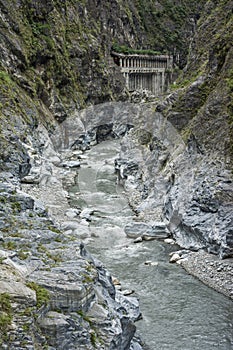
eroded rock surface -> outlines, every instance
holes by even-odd
[[[69,197],[63,186],[63,178],[68,183],[74,181],[73,163],[70,163],[70,152],[65,152],[60,154],[56,152],[45,128],[41,127],[37,134],[44,143],[42,152],[29,139],[25,144],[30,160],[30,171],[23,176],[21,183],[14,177],[7,177],[2,173],[0,205],[1,213],[1,292],[9,296],[12,307],[9,316],[8,334],[2,338],[1,348],[5,349],[9,346],[13,349],[36,349],[36,347],[54,349],[117,349],[141,349],[141,346],[134,336],[136,328],[134,322],[141,317],[137,299],[126,297],[115,291],[111,276],[102,264],[89,254],[84,245],[79,243],[90,236],[89,227],[92,211],[88,210],[81,210],[69,207]]]

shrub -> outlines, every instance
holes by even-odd
[[[3,293],[1,294],[0,295],[0,333],[1,333],[5,332],[9,324],[10,326],[12,319],[12,309],[10,299],[10,297],[8,293]]]
[[[27,285],[30,288],[34,290],[35,290],[36,294],[37,304],[36,303],[37,308],[39,308],[43,305],[48,305],[50,299],[50,295],[48,291],[46,289],[39,285],[34,282],[28,282]]]

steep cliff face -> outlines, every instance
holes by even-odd
[[[124,89],[124,82],[117,67],[113,64],[110,55],[112,44],[129,46],[133,48],[151,48],[162,51],[174,52],[183,56],[187,53],[189,38],[193,31],[193,24],[188,23],[195,20],[199,12],[199,7],[193,1],[190,7],[187,0],[183,5],[176,4],[172,5],[167,0],[153,3],[148,2],[144,3],[129,1],[124,2],[118,1],[109,2],[91,1],[49,1],[24,0],[20,1],[0,1],[1,13],[1,64],[3,71],[13,77],[14,82],[24,89],[31,98],[37,99],[42,103],[61,121],[69,114],[69,110],[85,106],[86,104],[97,103],[115,99],[122,99],[125,94]]]
[[[132,132],[131,141],[127,140],[124,149],[129,151],[122,153],[122,158],[132,160],[133,149],[138,147],[140,155],[133,156],[141,159],[141,168],[136,177],[137,183],[142,178],[142,183],[132,197],[132,202],[138,212],[141,216],[150,220],[163,217],[167,222],[173,236],[180,245],[187,248],[196,249],[204,248],[223,257],[232,257],[233,253],[232,200],[233,200],[232,185],[232,73],[233,60],[231,36],[233,31],[232,10],[232,1],[222,1],[218,3],[209,0],[205,6],[202,16],[197,24],[197,30],[191,44],[188,63],[181,76],[173,86],[174,90],[162,102],[155,107],[156,112],[153,119],[158,119],[158,123],[150,126],[148,111],[146,121],[141,132],[150,135],[144,147],[139,133]]]
[[[192,133],[198,142],[209,150],[216,152],[225,159],[231,155],[232,149],[232,69],[233,62],[231,37],[233,29],[232,8],[233,4],[232,1],[222,1],[218,4],[213,1],[207,1],[203,15],[198,23],[198,29],[192,41],[187,67],[177,84],[181,83],[182,89],[177,90],[178,95],[176,103],[171,106],[166,113],[169,120],[181,131],[187,140]]]
[[[194,174],[193,197],[186,212],[184,221],[180,228],[181,235],[187,233],[191,228],[191,233],[206,237],[210,251],[217,251],[222,256],[233,256],[232,219],[231,215],[232,207],[232,147],[233,141],[232,112],[232,83],[233,51],[231,38],[233,31],[232,1],[222,1],[218,3],[209,0],[205,5],[204,16],[199,20],[197,32],[192,43],[187,69],[182,76],[184,87],[177,91],[176,102],[169,107],[165,113],[166,117],[180,130],[187,145],[189,153],[196,159],[197,168],[196,174]],[[199,215],[199,220],[203,221],[203,231],[191,218]]]

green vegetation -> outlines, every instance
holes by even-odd
[[[32,316],[34,309],[33,307],[28,307],[24,309],[20,314],[21,316],[25,316],[29,317]]]
[[[50,231],[54,232],[59,234],[60,233],[62,232],[57,228],[53,226],[49,225],[48,228]]]
[[[204,0],[197,2],[195,0],[185,1],[179,1],[161,0],[154,2],[152,1],[136,0],[136,5],[140,18],[141,23],[146,32],[146,39],[145,44],[148,47],[153,48],[157,51],[173,53],[174,54],[179,53],[180,57],[180,63],[183,67],[188,51],[188,46],[187,35],[192,29],[190,25],[190,17],[195,18],[198,14],[202,6],[205,2]]]
[[[87,322],[91,324],[91,320],[89,316],[86,315],[83,311],[84,310],[78,310],[77,313],[79,315]]]
[[[36,294],[37,304],[36,303],[37,308],[39,308],[44,305],[48,305],[48,304],[50,300],[50,295],[47,289],[46,289],[39,285],[34,282],[28,282],[27,285],[30,288],[34,290],[35,290]]]
[[[6,197],[2,196],[0,196],[0,203],[1,203],[5,204],[6,202]]]
[[[13,241],[5,241],[7,242],[3,242],[2,245],[4,249],[11,250],[15,250],[17,246],[15,242]]]
[[[19,259],[24,260],[26,260],[28,258],[29,254],[29,252],[26,252],[21,249],[21,250],[18,251],[17,254],[19,258]]]
[[[11,202],[11,207],[12,209],[15,213],[20,212],[21,208],[21,206],[19,202],[13,202],[12,204]]]
[[[95,348],[97,344],[97,337],[96,333],[92,328],[91,334],[90,332],[90,337],[91,343]]]
[[[37,248],[38,252],[45,254],[47,258],[52,260],[56,263],[62,262],[63,261],[62,256],[60,253],[53,253],[44,246],[43,244],[39,243]],[[46,262],[47,262],[44,258],[43,260]]]
[[[118,53],[129,54],[133,54],[150,55],[161,55],[162,53],[158,51],[150,50],[152,49],[134,49],[129,47],[125,45],[112,44],[112,50]]]
[[[81,316],[83,320],[89,323],[91,329],[90,330],[90,339],[91,343],[95,348],[97,345],[97,343],[102,344],[104,344],[103,340],[99,337],[97,328],[95,327],[94,326],[92,321],[91,318],[84,313],[83,310],[80,310],[76,312]]]
[[[46,253],[47,257],[55,262],[55,264],[56,264],[63,261],[63,259],[60,253],[52,253],[48,251]]]
[[[85,284],[92,283],[94,281],[93,277],[90,276],[90,275],[83,273],[82,276],[82,282]]]
[[[38,252],[42,253],[46,253],[47,251],[47,249],[43,244],[39,243],[37,247]]]
[[[231,69],[228,74],[228,78],[226,78],[228,88],[229,88],[232,93],[233,91],[233,69]]]
[[[6,71],[0,70],[0,84],[5,84],[10,85],[12,84],[12,80],[11,77]]]
[[[12,309],[11,305],[10,296],[8,293],[4,293],[0,294],[0,335],[3,335],[6,331],[8,326],[11,324],[12,320]]]

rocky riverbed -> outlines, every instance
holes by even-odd
[[[29,136],[24,145],[30,160],[30,172],[25,171],[20,180],[9,173],[1,173],[1,277],[1,289],[11,301],[6,317],[5,328],[10,327],[7,336],[2,338],[2,348],[21,349],[33,349],[37,346],[52,349],[139,349],[143,347],[141,341],[134,337],[135,331],[134,322],[141,317],[137,298],[125,296],[116,291],[110,275],[101,262],[89,254],[85,246],[79,243],[91,244],[102,228],[90,226],[95,208],[82,207],[81,202],[92,203],[94,193],[96,189],[96,175],[99,188],[105,187],[107,183],[98,178],[98,172],[90,172],[88,176],[90,189],[86,190],[84,184],[86,174],[76,188],[77,169],[88,167],[85,151],[106,139],[122,138],[121,149],[115,163],[119,186],[124,186],[129,203],[133,210],[132,218],[126,220],[124,236],[128,243],[117,251],[122,254],[135,250],[137,245],[143,245],[139,250],[143,255],[146,242],[157,239],[163,240],[172,234],[176,241],[187,250],[199,250],[198,252],[180,253],[178,259],[188,272],[198,277],[210,286],[232,298],[232,257],[222,260],[216,255],[212,258],[211,251],[231,255],[231,240],[224,241],[224,236],[218,236],[218,230],[212,242],[206,231],[214,217],[220,224],[219,215],[226,213],[225,224],[229,216],[229,203],[225,206],[219,200],[217,212],[212,200],[210,208],[207,201],[198,202],[191,191],[199,185],[195,178],[196,172],[200,177],[201,156],[194,153],[191,163],[185,146],[179,136],[160,114],[155,113],[154,105],[136,105],[128,103],[109,103],[85,110],[67,120],[56,130],[51,138],[45,128],[41,125]],[[185,216],[191,219],[190,200],[192,204],[192,210],[199,210],[201,221],[195,215],[190,227],[198,226],[198,230],[186,235],[181,229]],[[225,184],[224,193],[230,188],[228,172],[218,173],[219,189]],[[166,275],[167,268],[154,260],[152,251],[146,265],[157,269]],[[110,198],[111,209],[115,215],[114,209],[119,197],[115,195]],[[177,165],[178,161],[189,167],[182,173]],[[107,160],[99,172],[108,172],[109,165]],[[232,344],[232,339],[227,336],[227,342]],[[146,113],[148,124],[143,123]],[[182,179],[186,187],[182,192]],[[201,253],[203,247],[210,252]],[[73,186],[73,193],[67,190]],[[172,159],[177,161],[173,167]],[[151,134],[150,130],[155,130],[155,134]],[[195,163],[198,168],[191,168]],[[166,262],[170,261],[167,253]],[[127,289],[135,289],[129,285]],[[213,194],[209,185],[208,190]]]
[[[190,267],[193,261],[197,267],[199,259],[192,258],[201,254],[194,252],[204,248],[206,254],[210,256],[210,260],[214,259],[219,260],[219,265],[223,263],[221,258],[225,258],[224,265],[229,265],[229,269],[222,268],[230,275],[226,277],[226,281],[230,281],[230,277],[232,265],[232,179],[230,171],[224,169],[221,159],[201,148],[193,138],[186,146],[178,132],[160,113],[156,112],[156,104],[109,103],[90,108],[64,122],[57,131],[60,136],[53,140],[57,148],[68,147],[79,149],[88,149],[93,144],[109,137],[123,137],[121,144],[121,151],[115,162],[116,169],[118,173],[118,181],[124,185],[130,204],[137,216],[137,220],[148,227],[135,228],[137,238],[144,238],[140,231],[144,229],[144,235],[148,236],[148,230],[156,235],[156,227],[162,239],[170,234],[181,247],[193,251],[184,261],[190,261]],[[232,283],[226,282],[228,291],[226,295],[231,296]],[[220,275],[216,269],[216,274],[212,264],[213,274],[217,280]],[[77,139],[76,134],[77,130],[82,136]],[[211,279],[205,278],[212,287]],[[197,269],[193,267],[194,274],[197,275]],[[126,233],[130,230],[126,226]],[[204,273],[200,266],[200,272]],[[189,264],[184,262],[184,266]]]
[[[233,299],[233,259],[226,259],[222,260],[212,254],[208,254],[207,252],[201,250],[197,252],[190,252],[183,257],[181,253],[181,259],[177,261],[186,271],[196,277],[205,284],[232,299]]]

